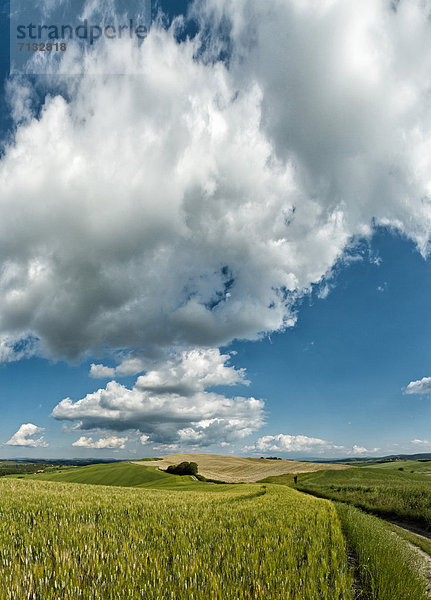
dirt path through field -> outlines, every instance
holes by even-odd
[[[396,526],[411,532],[420,537],[431,540],[431,532],[425,530],[413,524],[401,521],[393,520],[386,519],[387,521]]]
[[[405,541],[419,558],[419,571],[426,582],[426,590],[429,597],[431,598],[431,556],[420,548],[405,539]],[[400,524],[399,522],[387,521],[399,528],[412,533],[425,540],[430,539],[431,537],[429,534],[423,535],[424,532],[417,528],[409,524]]]
[[[419,558],[419,571],[426,583],[426,591],[429,598],[431,598],[431,556],[426,552],[414,544],[403,538],[405,542],[409,545],[412,550]],[[412,524],[398,521],[394,521],[375,515],[383,521],[385,521],[398,528],[409,532],[425,540],[431,540],[431,532],[428,532]],[[353,568],[355,580],[353,590],[355,599],[361,597],[361,591],[358,576]],[[297,490],[303,493],[312,495],[315,497],[319,498],[321,497],[310,491],[304,490]],[[355,559],[349,556],[349,560],[350,566],[354,565]],[[393,535],[397,535],[396,532],[392,532]]]
[[[425,552],[416,546],[412,544],[410,544],[411,547],[420,558],[420,565],[419,570],[421,575],[426,581],[426,590],[429,597],[431,598],[431,557]]]

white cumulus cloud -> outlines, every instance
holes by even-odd
[[[242,384],[247,383],[244,370],[227,365],[230,355],[222,355],[217,349],[184,351],[182,355],[139,377],[131,390],[115,381],[75,402],[68,398],[64,399],[54,409],[52,414],[57,420],[78,422],[74,430],[106,429],[116,431],[139,430],[141,443],[175,444],[204,446],[241,439],[257,430],[264,423],[264,404],[262,400],[238,396],[231,398],[207,390],[213,386]]]
[[[371,449],[367,449],[366,447],[355,444],[352,448],[348,453],[348,454],[356,456],[360,456],[366,454],[371,454],[379,451],[380,449],[381,448],[375,447]]]
[[[8,87],[13,108],[14,131],[0,158],[0,361],[18,360],[33,354],[70,359],[110,354],[120,360],[116,368],[93,363],[90,375],[111,378],[145,372],[131,389],[114,382],[75,402],[65,398],[53,411],[55,418],[76,421],[84,431],[101,426],[116,431],[135,429],[160,444],[229,442],[257,429],[263,421],[263,402],[252,398],[228,398],[207,390],[213,386],[245,383],[244,377],[207,352],[237,339],[257,339],[266,332],[283,330],[295,324],[294,300],[318,286],[324,299],[332,269],[360,238],[371,236],[376,225],[391,228],[412,239],[424,256],[428,254],[431,225],[431,109],[428,80],[431,69],[431,43],[428,1],[392,2],[388,0],[198,0],[193,7],[201,32],[193,39],[177,40],[178,21],[168,31],[156,24],[141,46],[130,40],[95,44],[82,60],[66,52],[59,76],[77,70],[83,77],[51,78],[41,106],[31,103],[38,95],[31,82],[12,78]],[[262,446],[322,449],[331,442],[303,436],[269,439]],[[408,384],[406,393],[428,393],[430,377]],[[124,77],[92,77],[94,73],[125,73]],[[206,361],[216,369],[214,374],[199,365]]]
[[[94,378],[110,378],[114,377],[116,371],[115,368],[111,368],[106,366],[102,364],[96,364],[92,363],[90,367],[89,375]]]
[[[120,377],[137,374],[145,370],[148,363],[139,357],[134,356],[134,357],[123,358],[119,364],[115,367],[109,367],[102,364],[91,364],[89,375],[94,378],[112,378],[116,376]]]
[[[40,355],[72,357],[108,349],[153,356],[179,346],[220,346],[236,338],[255,339],[262,333],[286,328],[295,322],[290,300],[323,280],[354,238],[371,235],[373,224],[392,227],[411,237],[425,254],[431,227],[431,109],[428,100],[428,75],[431,69],[431,41],[426,3],[416,0],[395,5],[387,0],[273,0],[269,5],[258,0],[201,0],[195,3],[202,31],[194,40],[176,41],[175,26],[166,31],[156,24],[140,47],[125,39],[114,44],[98,44],[76,65],[84,77],[54,83],[40,110],[29,115],[29,82],[12,81],[9,88],[15,103],[16,134],[0,160],[0,257],[0,345],[11,339],[38,338]],[[218,61],[220,23],[228,24],[230,63]],[[91,77],[94,71],[133,73],[131,77]],[[140,367],[123,365],[124,375]],[[64,73],[70,73],[71,63],[62,65]]]
[[[216,349],[196,349],[189,351],[184,351],[181,356],[163,364],[158,369],[149,371],[138,380],[142,389],[153,392],[169,392],[187,395],[203,390],[211,386],[233,386],[241,383],[246,385],[250,383],[245,377],[245,370],[226,365],[230,358],[230,354],[222,354]]]
[[[125,445],[128,440],[128,437],[124,437],[110,436],[93,441],[92,437],[82,436],[71,445],[75,447],[80,447],[96,449],[113,449],[115,448],[124,449]]]
[[[261,437],[252,445],[244,447],[244,450],[253,452],[296,453],[312,453],[316,455],[329,456],[360,456],[364,454],[374,453],[381,449],[377,447],[370,449],[356,444],[349,448],[323,439],[311,437],[304,435],[293,435],[280,433],[275,435],[268,435]]]
[[[254,445],[246,448],[252,450],[264,452],[313,452],[321,454],[328,450],[340,450],[344,447],[335,445],[331,442],[322,439],[310,437],[303,435],[278,434],[264,436],[258,439]]]
[[[416,380],[409,383],[405,390],[405,394],[426,394],[431,392],[431,377],[425,377],[420,380]]]
[[[6,445],[14,446],[31,447],[48,447],[48,443],[46,443],[42,434],[39,438],[35,438],[35,436],[40,435],[45,429],[30,423],[26,424],[22,424],[16,433],[6,443]]]

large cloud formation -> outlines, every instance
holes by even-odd
[[[0,256],[0,348],[9,361],[18,341],[27,339],[40,340],[31,350],[48,356],[74,358],[86,353],[122,349],[154,357],[174,345],[215,347],[237,338],[255,339],[262,332],[279,330],[293,324],[292,300],[327,275],[353,238],[370,235],[374,224],[391,226],[411,237],[425,254],[430,230],[431,120],[428,77],[431,70],[431,27],[428,4],[420,1],[356,0],[273,0],[270,4],[255,0],[202,0],[194,4],[202,32],[192,40],[179,42],[174,35],[178,22],[167,31],[156,25],[140,48],[125,40],[96,45],[82,62],[65,52],[64,73],[78,69],[87,76],[70,80],[62,96],[53,89],[39,112],[30,117],[25,84],[14,81],[10,88],[16,99],[17,131],[0,162]],[[220,61],[220,31],[228,42],[229,61]],[[124,77],[91,77],[92,72],[132,74]]]
[[[248,383],[244,378],[244,371],[226,365],[229,355],[220,355],[218,350],[185,352],[168,363],[139,377],[131,390],[115,381],[75,402],[66,397],[55,407],[52,414],[56,419],[64,421],[77,421],[72,430],[106,430],[117,431],[138,430],[141,435],[141,443],[176,444],[203,447],[222,442],[226,444],[245,438],[264,424],[264,402],[251,397],[240,397],[228,398],[212,391],[211,387]],[[83,436],[74,445],[97,448],[91,438]],[[110,436],[109,440],[124,439]]]

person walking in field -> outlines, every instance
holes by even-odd
[[[294,484],[297,484],[297,475],[294,475]]]

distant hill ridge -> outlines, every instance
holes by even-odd
[[[377,462],[385,462],[401,460],[431,460],[431,453],[418,453],[414,454],[402,454],[390,455],[382,457],[354,457],[338,459],[312,459],[316,462],[321,463],[325,463],[329,462],[334,464],[345,463],[366,462],[370,461]]]

